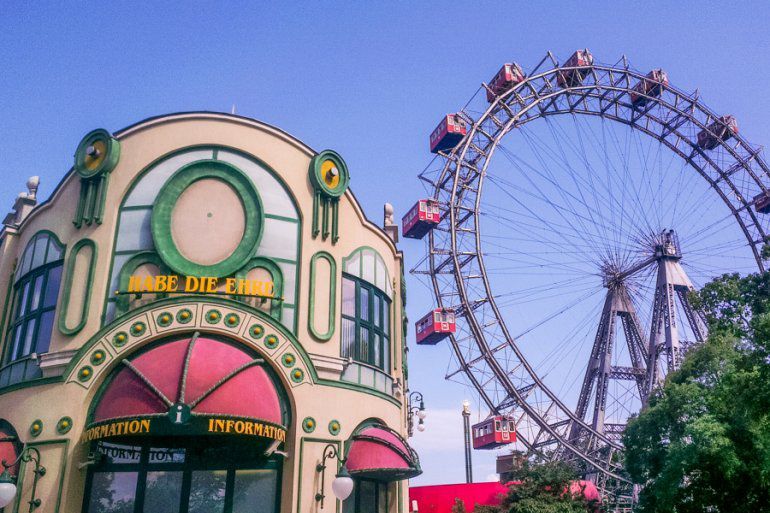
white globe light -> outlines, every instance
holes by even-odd
[[[348,476],[338,476],[333,480],[332,485],[332,490],[334,494],[339,500],[343,501],[347,499],[351,494],[354,486],[354,482],[352,478]]]
[[[424,424],[418,424],[417,428],[419,432],[424,432],[426,428]]]
[[[418,418],[421,419],[425,419],[427,415],[427,414],[426,410],[418,410],[417,415]]]
[[[17,488],[15,484],[11,482],[0,482],[0,508],[3,508],[12,502],[17,492]]]

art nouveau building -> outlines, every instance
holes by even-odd
[[[46,202],[37,203],[35,179],[18,198],[0,236],[0,308],[2,360],[0,374],[0,459],[23,458],[8,469],[18,491],[4,512],[214,513],[407,512],[407,478],[420,472],[418,459],[405,440],[407,423],[403,264],[392,227],[381,228],[368,221],[348,187],[349,175],[343,159],[333,151],[316,152],[280,130],[247,118],[213,113],[187,113],[149,119],[113,134],[99,129],[87,135],[76,149],[75,163]],[[355,479],[352,495],[341,503],[331,487],[342,467]],[[37,455],[46,473],[35,473]]]

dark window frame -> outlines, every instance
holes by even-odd
[[[389,482],[367,479],[356,478],[352,494],[347,500],[343,502],[342,513],[360,513],[364,511],[372,511],[372,506],[375,512],[380,513],[387,513],[391,494]],[[373,484],[374,490],[375,504],[362,504],[362,495],[360,492],[362,483]],[[380,488],[384,489],[384,504],[380,504]],[[366,506],[365,510],[362,506]]]
[[[356,362],[369,365],[389,374],[391,343],[391,335],[392,301],[387,294],[374,285],[362,279],[347,273],[343,273],[342,278],[343,282],[342,291],[344,303],[345,279],[354,282],[355,286],[354,298],[355,310],[355,315],[351,317],[343,311],[341,315],[343,322],[346,320],[354,323],[354,342],[351,354],[342,354],[343,357],[350,357]],[[366,291],[367,297],[367,310],[365,319],[362,313],[362,291]],[[368,339],[364,345],[361,338],[362,328],[368,331]],[[376,358],[377,352],[376,343],[379,339],[379,363]],[[379,312],[375,312],[375,304],[380,304]],[[346,348],[343,346],[340,350],[344,353]],[[374,299],[379,297],[379,303]],[[375,321],[379,319],[379,324]]]

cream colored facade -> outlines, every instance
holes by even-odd
[[[80,441],[98,392],[121,361],[160,339],[195,331],[226,337],[258,353],[279,378],[290,404],[290,422],[282,460],[280,513],[314,513],[342,511],[331,490],[334,462],[327,471],[324,509],[316,499],[322,477],[316,467],[328,442],[340,447],[366,421],[376,419],[407,437],[402,318],[402,255],[383,229],[367,220],[350,190],[346,190],[338,202],[338,241],[324,231],[323,210],[308,171],[316,152],[280,130],[247,118],[213,113],[189,113],[149,119],[114,134],[120,146],[120,158],[109,174],[101,222],[73,224],[84,185],[79,175],[71,169],[48,201],[32,206],[33,199],[17,201],[17,212],[6,219],[0,250],[0,278],[3,354],[9,351],[23,254],[31,240],[39,233],[53,233],[64,248],[62,273],[48,350],[35,356],[24,355],[32,377],[0,385],[0,417],[13,426],[22,442],[38,448],[47,473],[38,480],[39,512],[84,512],[84,491],[89,469],[89,443]],[[121,288],[121,268],[136,254],[157,251],[149,224],[159,189],[184,165],[200,160],[224,159],[250,176],[261,200],[264,217],[260,241],[252,257],[273,260],[281,270],[284,301],[273,316],[260,300],[237,301],[225,295],[115,296]],[[185,190],[172,212],[172,239],[186,258],[200,252],[203,265],[217,262],[232,252],[247,229],[232,190],[212,185],[210,192]],[[379,276],[362,277],[390,296],[388,356],[380,355],[384,368],[356,363],[342,356],[342,274],[373,264]],[[407,511],[407,481],[389,483],[388,513]],[[26,511],[32,482],[31,465],[20,471],[19,500],[5,511]],[[199,214],[196,205],[213,206],[207,217],[223,221],[222,231],[184,221]],[[249,331],[257,323],[278,340],[269,347]],[[133,270],[134,275],[162,274],[161,266],[146,261]],[[246,276],[256,279],[270,279],[263,268],[253,268]],[[192,313],[192,322],[177,322],[182,309]],[[215,308],[222,316],[213,323],[207,313]],[[319,233],[313,234],[314,209],[318,215]],[[286,354],[294,356],[291,367],[283,361]],[[116,344],[117,334],[123,334],[127,342]],[[158,321],[170,313],[170,323]],[[216,286],[224,292],[224,278]],[[329,224],[335,207],[329,206]],[[72,427],[61,424],[68,417]]]

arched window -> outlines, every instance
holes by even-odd
[[[389,374],[390,352],[390,330],[392,286],[384,260],[374,249],[364,247],[358,249],[343,261],[342,296],[342,356],[373,366]]]
[[[270,259],[262,257],[256,257],[251,259],[245,269],[236,275],[237,279],[251,280],[266,283],[272,283],[272,295],[275,299],[258,298],[245,296],[246,295],[236,297],[242,301],[263,311],[277,320],[280,321],[282,317],[283,288],[283,274],[280,267]]]
[[[0,371],[0,387],[42,376],[35,358],[29,356],[48,352],[50,344],[58,295],[61,281],[64,256],[64,247],[52,233],[40,232],[29,241],[19,262],[14,285],[13,313],[9,327],[3,360],[4,365]]]

